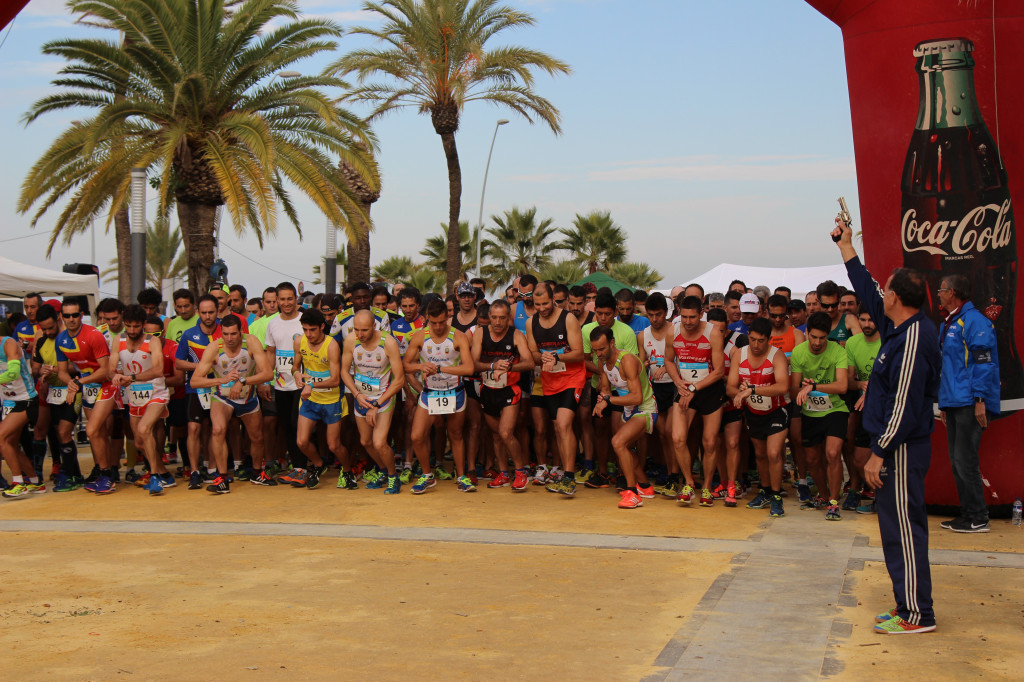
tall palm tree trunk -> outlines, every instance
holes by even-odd
[[[216,213],[216,206],[201,204],[187,204],[179,201],[176,206],[188,264],[187,271],[189,287],[197,298],[207,291],[210,283],[209,270],[213,263]]]
[[[346,280],[349,285],[355,282],[370,282],[370,250],[369,225],[360,219],[356,230],[356,234],[350,237],[348,244],[348,268]],[[362,198],[359,204],[368,217],[373,203]]]
[[[116,249],[116,253],[118,261],[118,287],[117,294],[119,299],[126,304],[131,304],[131,283],[130,279],[131,253],[130,215],[128,205],[124,204],[116,212],[114,218]]]
[[[455,139],[454,131],[441,133],[441,138],[446,158],[449,178],[449,216],[446,270],[446,293],[453,293],[456,285],[460,279],[461,267],[461,255],[460,251],[461,239],[459,224],[462,184],[461,171]]]

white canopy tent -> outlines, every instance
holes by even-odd
[[[95,309],[98,292],[98,281],[94,275],[86,275],[70,274],[25,264],[0,256],[0,297],[22,298],[29,293],[37,292],[44,297],[60,297],[76,295],[88,296],[90,309]]]
[[[752,266],[723,263],[710,270],[687,280],[680,285],[695,283],[702,285],[706,293],[718,292],[724,293],[732,281],[738,279],[744,282],[750,289],[761,284],[773,291],[777,286],[786,286],[791,289],[794,298],[803,299],[806,293],[814,290],[822,281],[831,280],[837,284],[852,289],[852,285],[847,277],[845,265],[839,264],[824,266],[792,268],[780,268]],[[670,289],[662,291],[666,296],[670,296]]]

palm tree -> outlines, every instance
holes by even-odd
[[[549,280],[568,285],[570,285],[586,276],[587,273],[584,262],[573,260],[563,260],[551,264],[540,271],[538,279],[543,280]]]
[[[655,287],[662,278],[661,273],[651,268],[648,264],[640,262],[626,262],[612,266],[607,273],[615,279],[633,288],[648,290]]]
[[[534,69],[553,75],[570,72],[569,65],[540,51],[509,45],[486,49],[486,43],[503,30],[531,26],[536,22],[531,15],[498,4],[498,0],[384,0],[363,3],[363,10],[383,17],[383,25],[357,27],[351,32],[375,38],[385,47],[354,50],[330,66],[330,73],[356,74],[360,84],[345,97],[375,106],[371,119],[402,107],[415,107],[420,114],[429,114],[435,133],[440,136],[446,159],[449,187],[448,247],[445,266],[447,290],[452,290],[460,277],[458,237],[462,187],[462,178],[455,138],[461,112],[467,102],[482,100],[507,107],[533,124],[535,118],[545,122],[556,135],[561,132],[559,111],[547,100],[534,92]]]
[[[576,214],[572,229],[563,228],[559,230],[564,237],[557,247],[575,254],[586,266],[588,275],[600,270],[605,271],[611,266],[623,262],[628,254],[625,246],[626,234],[622,227],[616,224],[608,211],[594,211],[586,215]]]
[[[332,103],[320,89],[347,85],[327,74],[276,80],[272,75],[302,59],[332,50],[341,30],[333,21],[299,18],[295,0],[241,0],[226,10],[226,0],[70,0],[71,13],[88,13],[122,34],[124,40],[62,39],[45,44],[42,52],[69,60],[54,83],[61,90],[36,102],[24,117],[27,124],[47,113],[77,107],[92,109],[95,114],[61,134],[27,174],[18,203],[19,212],[27,212],[39,201],[33,225],[57,202],[67,202],[55,222],[49,246],[83,231],[94,217],[114,214],[129,198],[131,168],[142,166],[158,176],[159,215],[167,215],[175,202],[187,256],[190,288],[204,290],[212,260],[216,207],[224,205],[239,236],[250,230],[262,246],[265,235],[275,235],[280,210],[300,229],[286,179],[311,199],[329,220],[351,235],[366,214],[337,169],[339,159],[355,167],[371,187],[379,184],[369,153],[375,142],[364,121]]]
[[[320,264],[311,266],[314,277],[310,285],[319,285],[324,284],[323,276],[323,269],[326,263],[326,256],[320,256]],[[343,272],[348,272],[348,259],[345,245],[340,245],[336,253],[336,265],[343,268]]]
[[[460,221],[459,225],[460,245],[459,243],[460,263],[459,282],[467,278],[467,273],[476,269],[475,246],[479,228],[473,228],[471,236],[468,221]],[[441,272],[446,270],[448,247],[448,235],[447,226],[441,223],[441,234],[427,238],[424,247],[419,253],[426,258],[426,265]]]
[[[538,224],[536,219],[537,207],[523,211],[515,207],[500,217],[492,214],[491,219],[498,227],[485,229],[491,238],[485,239],[481,247],[483,256],[491,262],[484,267],[484,273],[489,281],[496,284],[511,281],[516,276],[523,273],[537,274],[553,262],[552,252],[558,247],[549,239],[557,230],[551,226],[552,218],[546,218]]]
[[[444,273],[425,266],[420,266],[413,271],[404,281],[405,285],[414,287],[422,293],[441,293],[444,283]]]
[[[392,256],[373,267],[372,276],[375,281],[383,281],[393,284],[408,279],[417,267],[410,256]]]
[[[348,251],[351,257],[351,264],[347,271],[349,284],[370,281],[370,246],[369,233],[372,229],[372,222],[359,219],[356,228],[349,235]],[[347,162],[342,160],[339,169],[347,185],[359,202],[360,206],[368,218],[372,204],[379,200],[381,192],[379,183],[375,186],[367,182],[356,168]],[[375,160],[370,155],[369,160],[374,166],[376,172]],[[359,147],[365,150],[365,146]]]
[[[147,224],[146,247],[146,284],[160,290],[165,281],[185,277],[187,272],[187,264],[184,251],[179,250],[182,242],[179,229],[170,230],[170,223],[167,217],[158,216],[155,222]],[[107,280],[119,278],[119,257],[115,257],[110,260],[108,268],[101,273],[101,277]]]

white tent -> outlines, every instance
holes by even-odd
[[[847,277],[845,265],[839,264],[824,266],[793,268],[780,268],[752,266],[723,263],[708,271],[679,283],[683,285],[695,282],[703,287],[706,293],[719,292],[724,293],[732,281],[738,279],[742,281],[750,288],[760,285],[766,286],[772,291],[779,286],[788,286],[792,291],[793,297],[803,299],[806,293],[815,289],[819,283],[828,280],[852,289],[852,285]],[[661,290],[666,296],[670,295],[670,290]]]
[[[20,298],[32,292],[40,293],[44,297],[61,297],[73,295],[83,295],[89,298],[90,309],[94,309],[98,293],[98,281],[94,275],[86,275],[70,274],[25,264],[0,256],[0,297],[11,297]]]

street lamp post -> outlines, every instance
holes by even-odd
[[[336,293],[337,257],[337,246],[336,242],[337,228],[328,217],[326,224],[326,249],[323,281],[325,286],[325,293],[332,294]]]
[[[481,193],[481,197],[478,218],[477,236],[476,245],[476,276],[480,279],[482,276],[481,249],[482,228],[483,230],[482,218],[484,199],[491,158],[497,134],[499,127],[508,123],[509,119],[499,119],[496,124],[487,160]]]
[[[131,241],[130,291],[131,299],[135,300],[140,291],[145,287],[146,257],[146,204],[145,200],[146,188],[146,168],[137,167],[131,169],[131,223],[130,227]]]

